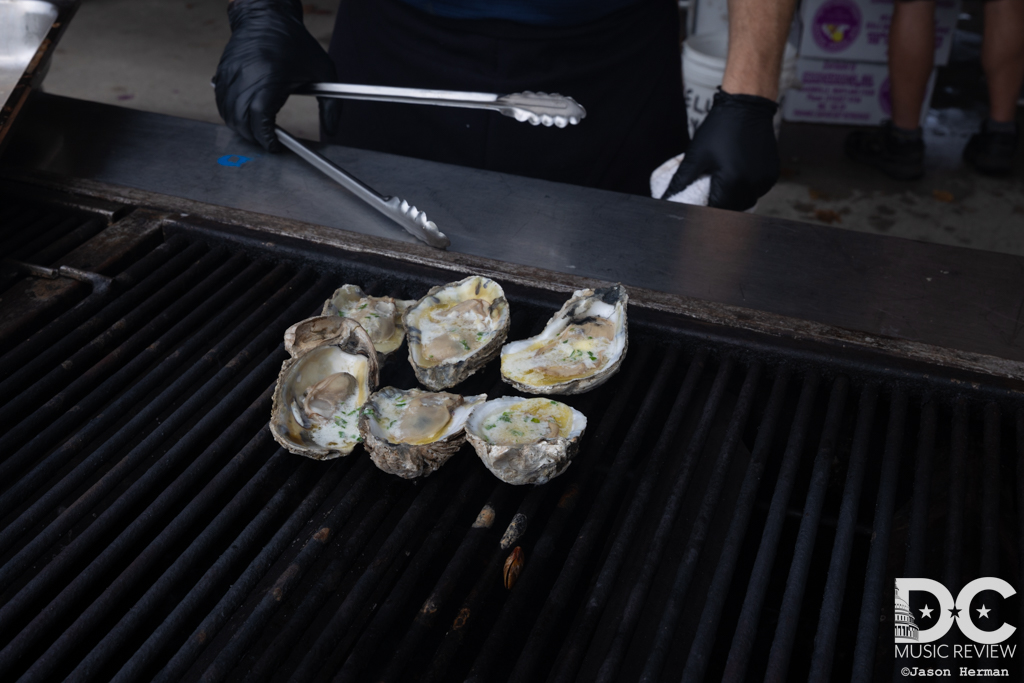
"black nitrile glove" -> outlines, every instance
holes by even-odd
[[[715,96],[712,108],[696,131],[683,160],[662,197],[667,198],[683,190],[702,175],[711,175],[709,206],[740,211],[750,208],[774,185],[780,174],[780,159],[773,127],[773,118],[778,108],[774,101],[759,96],[727,93],[719,89]]]
[[[243,137],[259,144],[270,151],[280,151],[281,145],[274,131],[276,115],[296,87],[306,83],[336,81],[336,74],[333,62],[303,24],[301,3],[297,0],[235,0],[227,6],[232,35],[223,52],[214,80],[218,110],[227,125]],[[332,109],[340,105],[337,100],[320,100],[322,120],[335,121]]]

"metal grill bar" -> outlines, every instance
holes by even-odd
[[[415,585],[433,563],[447,537],[453,532],[455,520],[465,509],[479,488],[485,484],[483,470],[477,469],[466,479],[454,498],[454,504],[449,506],[423,542],[397,584],[356,643],[335,678],[336,682],[357,679],[362,670],[379,650],[383,638],[399,617],[399,612],[412,596]],[[254,667],[252,675],[259,676],[259,667]]]
[[[73,334],[73,330],[83,326],[114,298],[134,287],[147,276],[160,269],[168,260],[187,246],[185,240],[179,237],[169,239],[112,279],[110,286],[101,291],[94,290],[83,300],[0,357],[0,377],[10,377],[15,370],[24,367],[44,350],[49,351],[54,359],[60,357],[60,352],[55,350],[58,344]],[[67,344],[67,349],[78,348],[72,344]]]
[[[136,379],[144,376],[146,381],[135,385],[97,418],[91,419],[86,427],[72,439],[75,447],[60,449],[30,471],[0,497],[0,515],[6,514],[22,501],[44,481],[53,475],[79,448],[126,414],[140,401],[152,385],[160,383],[218,334],[223,333],[224,324],[271,292],[285,276],[285,269],[277,268],[253,286],[259,271],[266,269],[265,264],[253,264],[233,278],[229,284],[212,294],[204,289],[194,290],[195,296],[181,299],[187,306],[174,311],[175,316],[188,309],[192,311],[158,339],[149,344],[130,361],[69,409],[65,409],[66,400],[60,400],[65,392],[75,394],[71,387],[81,382],[87,387],[94,381],[91,376],[100,366],[95,366],[84,374],[63,392],[46,404],[57,417],[51,418],[47,429],[38,429],[36,436],[7,460],[15,467],[38,461],[46,451]],[[147,373],[147,368],[187,336],[183,346]],[[114,352],[129,355],[132,350],[123,345]],[[147,335],[136,344],[144,344],[150,340]],[[210,285],[223,285],[218,281]]]
[[[125,599],[142,580],[146,579],[158,560],[188,528],[204,517],[206,512],[229,490],[229,486],[257,459],[264,455],[273,442],[267,429],[260,431],[231,459],[184,509],[79,616],[23,676],[26,681],[51,679],[68,652],[91,637],[104,619],[118,610]],[[89,574],[108,573],[102,554],[61,594],[75,595],[77,582],[86,585],[100,583],[101,578]],[[250,424],[237,422],[220,438],[233,440]],[[263,411],[269,406],[269,390],[252,405],[256,411]],[[59,596],[48,608],[56,613],[62,607]],[[108,547],[112,549],[119,547],[120,538]]]
[[[18,419],[14,427],[0,439],[0,448],[9,452],[22,445],[64,413],[66,409],[85,396],[128,359],[144,349],[174,319],[167,313],[181,315],[198,305],[224,282],[241,265],[242,259],[236,256],[222,271],[212,271],[198,275],[207,268],[211,268],[218,255],[208,254],[190,269],[178,277],[186,284],[193,284],[196,279],[202,280],[202,285],[182,296],[151,323],[143,326],[110,353],[60,390],[56,387],[65,383],[70,374],[62,363],[21,395],[23,400],[36,407],[28,414]],[[19,404],[11,403],[7,412],[24,411]],[[78,363],[79,354],[75,354],[66,363],[73,366]],[[131,324],[127,317],[119,323],[126,326]],[[4,419],[4,411],[0,409],[0,420]],[[82,356],[87,355],[88,347],[83,350]],[[170,303],[165,301],[161,308]]]
[[[904,575],[908,577],[922,576],[924,568],[924,559],[928,517],[928,508],[932,463],[935,448],[937,413],[935,401],[927,400],[922,407],[922,414],[919,432],[914,481],[914,493],[909,530]]]
[[[814,545],[817,533],[829,475],[829,470],[836,444],[846,401],[849,381],[845,376],[840,376],[833,384],[825,425],[813,467],[810,487],[805,502],[803,515],[783,598],[777,626],[771,649],[765,679],[766,683],[785,683],[788,679],[788,669]]]
[[[347,493],[338,506],[356,505],[372,480],[370,463],[356,463],[346,472],[343,461],[334,461],[325,470],[321,468],[315,485],[246,568],[154,679],[158,681],[178,681],[265,575],[336,486]],[[182,601],[131,658],[113,680],[121,683],[140,679],[145,667],[153,662],[159,651],[192,614],[206,604],[216,584],[227,580],[231,565],[257,543],[278,513],[316,470],[314,462],[306,462],[244,530],[230,547],[204,575]],[[345,479],[338,482],[344,472]]]
[[[1018,548],[1024,551],[1024,407],[1016,411],[1015,427],[1016,439],[1016,502],[1018,533]],[[1018,559],[1018,586],[1024,586],[1024,563]],[[1019,601],[1018,625],[1024,625],[1024,600]],[[1024,651],[1024,628],[1018,627],[1020,649]]]
[[[761,613],[784,524],[791,495],[807,436],[819,382],[818,374],[805,376],[767,518],[730,649],[722,681],[736,682],[745,680],[750,655],[754,642]]]
[[[749,413],[762,371],[761,364],[755,362],[749,367],[721,447],[697,517],[691,528],[690,535],[671,590],[664,608],[654,644],[651,649],[640,681],[654,681],[660,676],[682,610],[683,604],[715,512],[718,506],[727,473]]]
[[[548,601],[564,599],[558,594],[572,589],[601,529],[611,509],[612,501],[618,494],[625,480],[624,476],[632,461],[649,426],[661,394],[678,358],[678,352],[674,349],[665,354],[644,399],[597,495],[584,526],[563,565],[562,574],[567,578],[557,582],[548,597]],[[571,511],[570,507],[560,505],[535,547],[533,560],[526,567],[519,581],[523,587],[511,594],[471,670],[466,681],[487,680],[496,658],[510,634],[514,622],[525,608],[524,602],[538,589],[540,570],[555,554],[557,540]],[[581,479],[580,490],[585,491],[593,485],[593,468]]]
[[[826,681],[830,678],[836,637],[851,554],[854,535],[866,466],[877,398],[877,386],[869,385],[862,390],[857,415],[857,421],[833,546],[811,662],[810,683]]]
[[[218,391],[243,370],[250,361],[276,342],[281,323],[301,315],[324,289],[322,283],[279,316],[276,325],[265,330],[228,364],[191,396],[126,456],[62,513],[0,569],[0,586],[7,586],[12,579],[19,575],[69,528],[91,510],[95,505],[193,415]],[[214,429],[232,409],[230,405],[223,403],[204,417],[174,448],[175,458],[169,453],[159,460],[140,481],[155,485],[158,481],[156,473],[175,467],[179,459],[187,457],[189,447],[202,439],[206,431]],[[0,610],[0,624],[5,623],[35,599],[35,590],[41,590],[41,582],[64,568],[62,563],[51,563],[14,598]],[[119,501],[129,507],[143,499],[149,490],[138,482]],[[93,533],[100,534],[98,520],[63,553],[68,553],[73,546],[85,551]],[[261,390],[260,381],[251,374],[239,386]],[[274,369],[274,360],[266,360],[261,373],[269,376],[262,384],[268,383]],[[280,350],[276,362],[280,363],[285,354]],[[240,392],[236,386],[232,391],[237,397]],[[4,660],[0,651],[0,667]],[[116,515],[110,523],[115,524]]]
[[[951,591],[959,591],[961,584],[960,578],[965,510],[966,482],[966,465],[968,442],[968,409],[965,399],[957,400],[954,408],[949,473],[949,498],[947,504],[947,523],[945,544],[944,585]]]
[[[193,245],[171,259],[154,273],[106,307],[101,313],[66,338],[63,342],[42,353],[35,359],[0,383],[0,396],[18,397],[18,401],[9,401],[0,411],[0,421],[9,425],[44,402],[45,397],[59,391],[80,372],[88,368],[124,338],[169,304],[192,284],[197,275],[223,256],[219,254],[200,256],[204,249],[199,245]],[[189,263],[195,271],[189,276],[182,276],[181,271],[189,269]],[[73,345],[68,339],[77,340]]]
[[[541,543],[559,533],[566,517],[572,512],[580,496],[583,484],[596,462],[601,459],[641,377],[645,375],[650,354],[639,353],[639,362],[627,359],[622,382],[601,419],[599,431],[588,441],[591,445],[588,456],[577,468],[570,468],[567,474],[569,480],[552,516],[517,582],[517,594],[525,592],[524,587],[540,573],[538,566],[542,566]],[[436,653],[423,679],[427,682],[447,680],[447,673],[461,648],[469,626],[476,626],[473,616],[479,614],[481,604],[500,584],[493,578],[506,558],[510,546],[499,545],[494,551],[487,566],[464,601],[452,626]],[[550,492],[544,487],[538,487],[528,493],[513,520],[514,525],[517,519],[530,520],[541,501]],[[496,640],[493,646],[497,651],[498,645]]]
[[[263,497],[264,491],[283,479],[291,480],[299,466],[283,449],[278,449],[204,529],[195,540],[153,584],[124,617],[102,639],[71,673],[70,679],[82,681],[94,680],[99,671],[152,614],[167,596],[197,564],[214,551],[217,541],[241,520],[246,511]],[[268,431],[264,428],[228,465],[237,470],[242,468],[247,451],[252,452],[251,444],[258,439],[265,443]],[[119,587],[125,585],[123,580],[114,584]],[[107,599],[110,589],[102,597]]]
[[[707,593],[707,597],[696,634],[688,655],[682,679],[684,683],[688,681],[695,683],[704,680],[711,649],[717,632],[729,585],[731,584],[744,537],[747,532],[758,489],[783,406],[790,377],[789,371],[783,367],[777,374],[757,433],[757,437],[743,481],[719,562]]]
[[[428,513],[452,476],[460,470],[445,468],[443,475],[430,477],[389,535],[367,568],[347,593],[341,604],[310,647],[291,676],[292,681],[310,681],[326,662],[342,637],[352,624],[357,612],[363,607],[399,554],[409,541],[430,518]],[[459,510],[461,496],[463,503],[470,493],[465,486],[453,499],[442,519],[450,512],[452,516]]]
[[[657,528],[646,549],[644,564],[641,574],[636,580],[620,619],[615,638],[604,658],[598,674],[598,681],[607,681],[615,678],[649,590],[669,538],[671,528],[674,523],[685,492],[700,454],[703,449],[735,363],[731,356],[722,360],[696,430],[687,447]]]
[[[536,668],[542,653],[550,644],[553,629],[562,612],[568,607],[571,595],[604,532],[605,519],[611,512],[611,504],[627,481],[626,474],[634,459],[643,437],[643,432],[628,435],[598,494],[591,511],[571,550],[555,583],[544,602],[544,607],[534,624],[529,638],[510,679],[514,682],[534,680]],[[683,390],[688,391],[682,401],[677,398],[672,411],[661,429],[662,434],[652,460],[659,460],[658,455],[667,451],[667,444],[661,447],[662,440],[669,441],[677,431],[699,373],[695,371],[693,380],[683,382]],[[661,396],[662,384],[678,361],[678,351],[672,348],[666,355],[648,395],[648,402]],[[646,414],[641,410],[636,423],[643,421]],[[703,359],[698,366],[703,367]]]
[[[322,553],[350,516],[363,491],[359,491],[356,496],[349,492],[331,512],[319,529],[306,543],[298,555],[279,576],[272,589],[266,592],[260,602],[212,663],[204,670],[201,680],[205,683],[212,683],[223,680],[237,663],[248,646],[253,643],[280,606],[281,602],[295,589],[302,578]],[[384,488],[384,494],[358,524],[357,528],[349,539],[342,556],[342,561],[349,559],[359,551],[395,504],[398,496],[398,486],[389,485]]]
[[[291,297],[290,288],[304,286],[309,280],[309,274],[300,274],[261,305],[254,313],[235,325],[232,331],[135,415],[119,430],[91,453],[0,533],[0,549],[6,550],[123,447],[137,434],[143,431],[192,385],[221,363],[221,359],[257,327],[264,324]],[[18,501],[7,502],[6,498],[27,495],[20,490],[50,476],[101,434],[105,429],[131,411],[133,407],[142,403],[152,386],[163,381],[194,353],[193,344],[187,344],[166,358],[152,371],[148,381],[137,384],[91,420],[85,427],[66,441],[0,499],[3,510]],[[166,419],[147,439],[154,445],[181,426],[192,413],[179,411]],[[230,322],[236,312],[231,307],[215,319],[210,332],[215,332],[218,326]],[[230,373],[223,373],[208,390],[211,394],[230,379]],[[129,455],[131,462],[123,467],[133,468],[137,460]],[[144,458],[147,452],[136,449],[137,458]],[[265,291],[261,283],[252,289],[258,293]],[[41,450],[28,452],[33,456]],[[78,521],[69,517],[67,522]]]
[[[560,682],[574,680],[598,621],[609,599],[611,590],[652,494],[679,429],[681,421],[692,398],[707,362],[708,350],[700,349],[692,360],[646,468],[643,479],[634,492],[629,509],[609,554],[585,603],[584,614],[578,625],[568,638],[561,654],[555,680]]]
[[[439,579],[416,615],[410,628],[399,644],[380,680],[387,683],[399,680],[414,653],[436,624],[439,615],[459,588],[462,578],[469,569],[470,564],[477,556],[482,544],[491,540],[496,533],[495,519],[512,504],[513,486],[499,485],[494,489]],[[358,644],[350,657],[364,658]]]
[[[890,532],[895,504],[907,409],[907,397],[903,388],[897,388],[891,398],[885,450],[883,458],[881,477],[874,518],[874,529],[869,554],[853,661],[852,683],[868,683],[872,680],[876,644],[885,588],[885,570],[888,557]]]
[[[1000,495],[999,479],[1000,475],[1000,412],[997,404],[989,403],[984,407],[984,438],[983,475],[981,503],[982,508],[981,527],[982,540],[980,569],[983,576],[998,576],[999,570],[998,545],[998,526]]]

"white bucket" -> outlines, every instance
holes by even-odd
[[[689,37],[684,43],[682,59],[683,81],[687,112],[689,133],[692,138],[696,129],[705,118],[712,105],[715,92],[722,82],[728,49],[728,31],[700,34]],[[794,85],[796,81],[797,50],[787,42],[785,49],[780,79],[779,98],[780,107],[773,121],[776,137],[778,137],[781,122],[782,100],[785,90]]]

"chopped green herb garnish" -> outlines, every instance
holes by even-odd
[[[476,333],[477,341],[481,341],[485,333],[483,332],[478,332]]]
[[[340,309],[337,314],[341,317],[345,317],[345,315],[344,311],[340,311]]]
[[[569,340],[563,340],[562,343],[565,344],[569,343]]]
[[[596,356],[591,351],[587,351],[587,353],[591,361],[595,361],[596,362],[597,360]]]
[[[505,422],[511,422],[511,414],[508,410],[502,413],[502,414],[498,419]]]
[[[523,436],[523,433],[517,430],[513,429],[509,431],[514,435],[517,436]]]
[[[338,426],[342,426],[342,423],[341,418],[336,416],[334,419],[335,424]]]
[[[356,440],[357,443],[362,443],[364,440],[365,439],[361,436],[359,436]]]
[[[397,420],[391,420],[388,426],[388,429],[391,429]]]
[[[564,359],[568,361],[575,360],[582,356],[582,351],[578,349],[574,349],[571,354]]]
[[[552,405],[557,405],[558,403],[557,401],[551,400],[550,403]]]
[[[462,345],[465,350],[469,350],[470,348],[469,344],[464,340],[459,339],[459,343]]]
[[[539,418],[533,417],[535,418],[532,418],[531,422],[535,423],[539,423],[541,422]]]
[[[588,336],[588,340],[592,340],[593,338],[592,336]]]
[[[368,307],[368,303],[363,303],[359,308],[359,310],[362,310]]]
[[[493,429],[496,425],[492,423],[493,424],[487,425],[486,425],[483,427],[487,430]]]

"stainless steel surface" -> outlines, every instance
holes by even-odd
[[[441,224],[452,243],[446,258],[456,262],[461,254],[607,281],[744,309],[733,314],[734,323],[755,319],[758,311],[853,331],[861,342],[882,347],[892,338],[1018,361],[1024,361],[1024,258],[858,233],[804,223],[684,205],[342,147],[313,144],[321,154],[373,185],[417,198],[418,204]],[[225,127],[36,93],[28,105],[28,115],[19,120],[14,142],[0,159],[0,173],[9,176],[36,172],[106,183],[322,226],[384,239],[404,250],[418,244],[352,195],[333,191],[333,184],[290,155],[267,155]]]
[[[21,110],[30,90],[41,82],[48,68],[50,57],[67,24],[81,0],[0,0],[0,149],[2,149],[8,131],[14,119]]]
[[[286,147],[328,177],[347,189],[372,207],[392,220],[415,237],[433,247],[445,249],[450,245],[450,240],[437,228],[436,224],[428,219],[425,212],[419,210],[407,201],[396,196],[387,197],[380,194],[364,183],[303,144],[280,127],[276,127],[277,136]]]
[[[463,91],[436,90],[338,83],[315,83],[302,87],[296,94],[339,98],[481,109],[497,111],[521,122],[527,121],[532,124],[563,128],[567,125],[577,125],[586,115],[585,109],[572,98],[558,94],[529,91],[504,95]]]
[[[6,102],[38,51],[58,14],[58,8],[51,3],[40,0],[0,0],[0,101]]]

